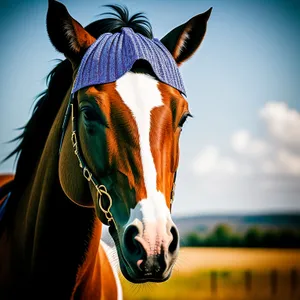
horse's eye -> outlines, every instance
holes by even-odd
[[[106,121],[104,116],[99,112],[97,110],[90,106],[84,106],[81,108],[81,112],[82,112],[84,116],[84,120],[88,122],[86,122],[86,126],[87,126],[91,125],[89,123],[90,121],[92,126],[92,122],[96,122],[108,128],[108,125]]]
[[[179,122],[178,127],[182,128],[188,117],[192,117],[193,116],[189,113],[185,113],[181,118]]]
[[[99,120],[99,117],[97,113],[90,107],[84,106],[81,110],[84,114],[85,119],[89,121],[94,121]]]

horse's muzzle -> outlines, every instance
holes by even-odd
[[[134,224],[130,224],[126,229],[123,236],[123,241],[122,245],[124,257],[128,266],[126,266],[129,272],[130,276],[126,276],[130,281],[139,282],[148,282],[146,281],[161,282],[167,280],[170,276],[174,264],[178,255],[179,245],[179,236],[178,231],[174,223],[171,220],[167,222],[143,223],[139,221],[135,221]]]

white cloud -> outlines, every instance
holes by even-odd
[[[197,203],[202,211],[218,212],[249,211],[255,211],[263,209],[267,211],[283,211],[299,209],[300,181],[300,161],[299,132],[300,128],[299,119],[300,113],[290,108],[287,104],[270,102],[264,105],[253,118],[253,122],[257,121],[256,117],[261,115],[260,124],[261,131],[259,135],[249,130],[251,128],[240,129],[228,136],[227,143],[222,148],[212,144],[202,148],[193,160],[193,171],[198,176],[191,176],[190,170],[186,170],[182,177],[184,182],[184,188],[180,189],[178,195],[187,201],[183,207],[188,207],[186,189],[197,196]]]
[[[274,161],[269,159],[265,159],[261,164],[261,171],[266,174],[276,174],[280,173],[280,171],[277,165]]]
[[[277,155],[277,159],[278,163],[282,170],[282,173],[290,174],[295,175],[300,175],[300,154],[297,155],[292,153],[285,149],[282,149],[278,151]]]
[[[231,140],[231,145],[234,151],[239,154],[252,156],[255,157],[264,155],[269,151],[269,147],[267,143],[265,141],[258,139],[253,138],[250,133],[246,130],[240,130],[238,131],[232,135]]]
[[[231,136],[230,143],[231,147],[235,154],[230,156],[225,156],[214,146],[208,146],[201,150],[196,158],[194,164],[194,170],[198,175],[211,173],[216,174],[224,174],[255,175],[259,174],[272,175],[281,175],[300,176],[300,113],[288,107],[286,103],[280,102],[269,102],[258,112],[264,122],[267,132],[265,139],[254,137],[248,130],[242,129],[237,131]]]
[[[218,149],[214,146],[207,146],[200,151],[195,160],[193,167],[196,174],[200,175],[212,173],[233,174],[237,172],[237,168],[236,164],[234,160],[230,158],[221,156]]]
[[[287,104],[283,102],[269,102],[261,109],[260,114],[261,118],[265,121],[269,133],[275,140],[288,146],[293,146],[300,147],[300,113],[293,109],[289,108]]]
[[[286,149],[281,149],[274,151],[274,154],[271,160],[269,157],[262,161],[261,166],[262,172],[266,174],[283,174],[288,175],[299,176],[300,174],[300,155],[295,154],[291,152]]]

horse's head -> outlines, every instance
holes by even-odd
[[[110,47],[123,47],[125,42],[119,46],[117,40],[130,38],[126,34],[136,36],[132,29],[123,30],[121,26],[106,38],[114,38],[108,47],[102,39],[102,50],[95,44],[99,41],[70,16],[63,5],[54,1],[50,1],[47,19],[48,32],[53,45],[69,59],[73,66],[75,82],[72,93],[72,105],[73,121],[69,122],[61,148],[59,168],[61,185],[67,196],[79,205],[95,207],[98,216],[103,223],[110,225],[110,232],[116,244],[122,272],[126,278],[133,282],[162,281],[168,279],[177,256],[179,247],[179,235],[170,213],[175,177],[179,159],[179,137],[186,118],[190,115],[181,80],[177,67],[194,53],[203,39],[210,10],[194,17],[186,23],[175,28],[160,41],[156,40],[156,45],[150,45],[150,52],[160,48],[166,56],[167,66],[163,60],[157,62],[160,67],[154,66],[153,58],[163,54],[152,53],[152,59],[136,60],[129,70],[117,78],[103,80],[108,72],[116,67],[118,61],[120,67],[128,57],[116,57],[112,60],[113,55],[118,56],[118,50],[111,51]],[[142,26],[133,20],[127,27],[150,33]],[[146,43],[154,43],[152,39],[139,35],[136,39],[147,39]],[[77,159],[72,150],[71,127],[73,131],[73,146],[77,153]],[[87,185],[84,177],[90,181]],[[81,169],[85,169],[82,177]]]

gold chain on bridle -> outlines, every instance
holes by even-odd
[[[72,132],[71,139],[74,152],[77,158],[79,163],[79,167],[82,169],[82,173],[84,177],[87,181],[92,183],[95,188],[97,192],[97,204],[100,209],[105,216],[107,223],[109,223],[112,221],[115,223],[114,219],[110,210],[112,206],[112,199],[105,185],[99,183],[95,177],[89,169],[81,153],[80,146],[78,142],[77,127],[77,120],[76,115],[74,111],[74,95],[71,96],[70,104],[72,123]],[[103,202],[103,196],[106,196],[108,203],[107,208],[104,207]]]
[[[83,175],[84,177],[87,181],[92,183],[96,189],[97,193],[97,201],[100,208],[104,214],[107,220],[107,222],[113,221],[113,219],[112,215],[110,211],[112,204],[112,199],[110,195],[107,191],[107,188],[103,185],[98,184],[91,172],[88,168],[84,165],[78,150],[78,145],[76,131],[72,129],[72,144],[74,152],[79,162],[79,165],[82,170]],[[102,196],[105,195],[109,201],[109,204],[107,209],[104,208],[102,202]]]

